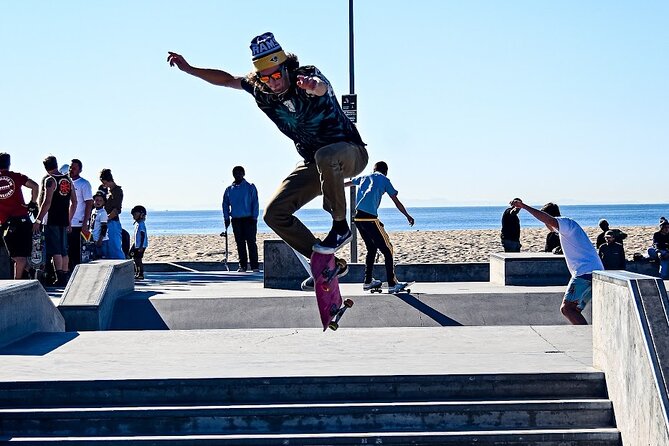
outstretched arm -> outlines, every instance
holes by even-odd
[[[390,195],[390,197],[395,204],[397,208],[401,213],[405,215],[408,221],[410,226],[413,226],[415,222],[413,218],[407,211],[404,206],[397,197],[397,195]]]
[[[215,69],[208,69],[193,67],[186,61],[184,57],[179,54],[172,52],[168,52],[168,56],[167,60],[170,66],[176,66],[182,71],[206,81],[214,85],[227,87],[237,89],[242,89],[241,83],[243,78],[242,77],[234,76],[224,71]]]
[[[509,205],[515,207],[522,209],[524,209],[537,219],[546,225],[556,230],[559,230],[559,224],[557,220],[552,216],[540,210],[534,208],[524,203],[520,199],[516,200],[512,200]]]

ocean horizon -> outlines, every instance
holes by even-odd
[[[388,232],[413,230],[420,231],[445,230],[496,229],[501,228],[501,216],[506,206],[458,206],[454,207],[407,207],[408,212],[415,218],[415,225],[410,228],[405,217],[395,208],[379,208],[379,217]],[[560,205],[562,215],[572,218],[585,227],[598,225],[599,220],[603,218],[608,220],[612,228],[619,227],[657,226],[660,216],[669,216],[669,204],[609,204],[605,205]],[[148,210],[146,224],[149,235],[177,235],[218,234],[224,230],[222,210],[168,210],[158,211]],[[331,218],[323,209],[300,209],[296,215],[309,229],[316,233],[326,232],[330,229]],[[543,225],[526,212],[520,211],[521,227],[539,227]],[[121,213],[121,225],[129,231],[132,226],[132,218],[127,210]],[[257,228],[260,233],[272,232],[260,217]]]

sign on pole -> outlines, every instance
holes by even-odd
[[[345,114],[353,123],[357,123],[357,95],[355,94],[342,95],[342,108]]]

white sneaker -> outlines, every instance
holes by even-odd
[[[381,287],[382,283],[381,281],[376,279],[372,279],[370,283],[363,283],[363,289],[364,291],[368,291],[372,289],[379,288]]]
[[[394,294],[397,293],[404,291],[408,285],[408,283],[404,282],[398,282],[393,286],[388,288],[388,293]]]

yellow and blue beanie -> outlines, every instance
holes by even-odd
[[[275,39],[273,34],[271,32],[267,32],[252,39],[250,47],[252,51],[252,61],[257,71],[265,70],[265,69],[280,65],[287,60],[287,56]]]

